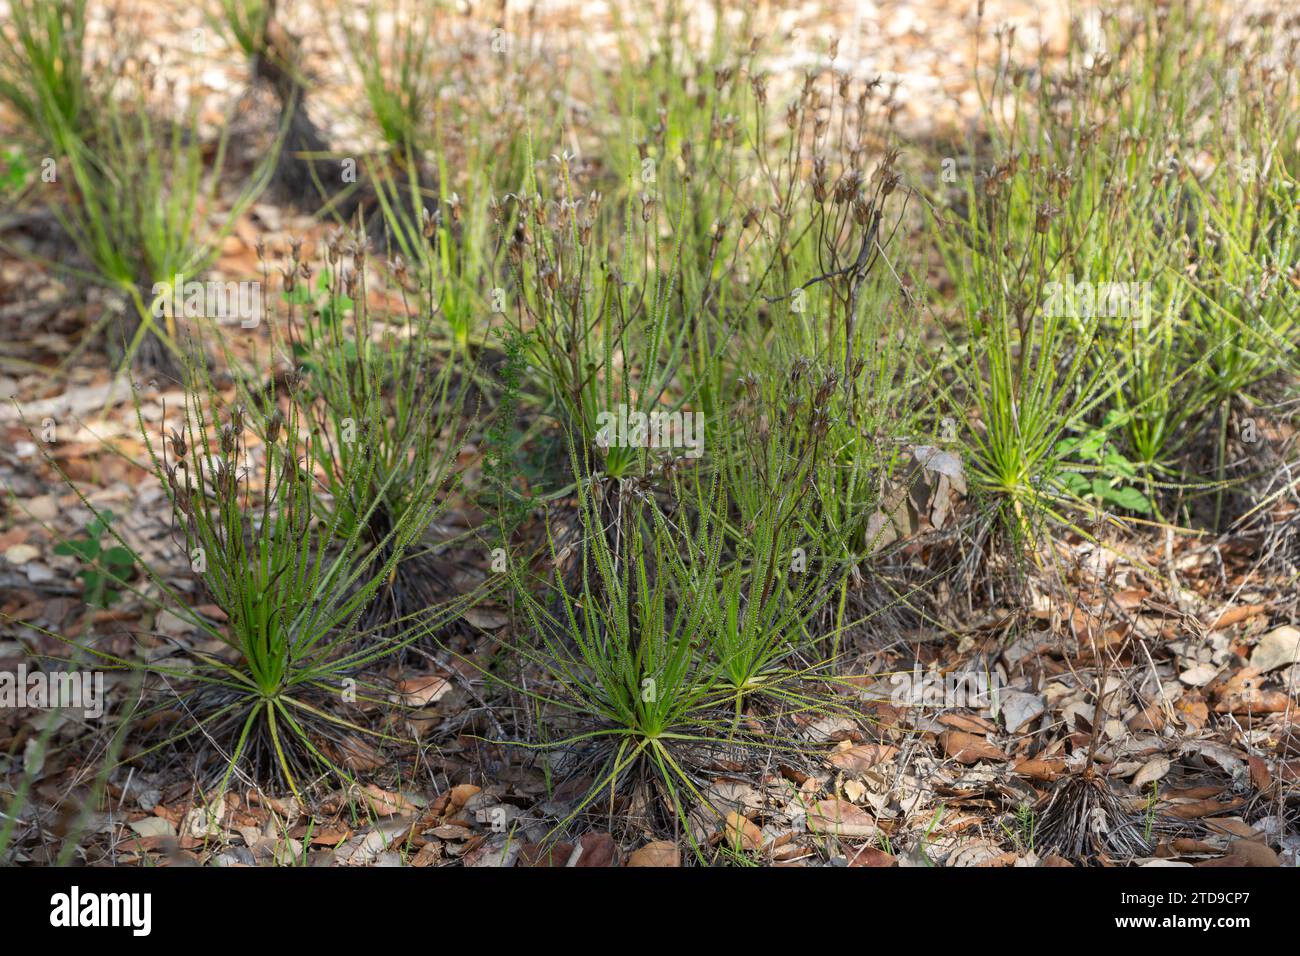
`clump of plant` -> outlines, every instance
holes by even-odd
[[[1101,508],[1111,507],[1148,515],[1152,509],[1151,501],[1138,485],[1138,469],[1109,439],[1119,431],[1118,424],[1122,416],[1114,411],[1109,411],[1100,427],[1061,441],[1055,452],[1061,459],[1076,462],[1089,468],[1089,472],[1064,470],[1060,475],[1061,484],[1072,494]]]
[[[43,146],[55,156],[65,155],[74,137],[80,135],[88,113],[93,111],[97,100],[86,61],[85,35],[87,0],[13,0],[8,5],[9,21],[0,31],[0,98],[12,108],[27,129],[40,138]]]
[[[1080,504],[1061,475],[1080,470],[1067,457],[1069,431],[1084,424],[1105,399],[1108,382],[1095,354],[1101,326],[1098,312],[1060,307],[1050,285],[1077,242],[1106,209],[1099,196],[1082,189],[1073,171],[1016,153],[967,183],[965,217],[953,231],[941,234],[941,243],[965,318],[965,339],[956,348],[953,418],[960,428],[973,486],[989,505],[984,530],[1000,529],[1021,547],[1037,544],[1044,519],[1077,527],[1069,512]]]
[[[323,270],[315,274],[296,243],[286,270],[286,312],[280,347],[296,372],[299,399],[312,426],[310,440],[328,492],[324,506],[340,522],[338,532],[346,537],[355,533],[385,562],[392,554],[396,529],[413,535],[399,550],[400,557],[366,609],[363,621],[367,632],[384,633],[448,598],[447,585],[433,560],[433,546],[423,539],[433,520],[421,506],[431,485],[452,492],[465,433],[463,413],[470,375],[438,347],[432,329],[436,292],[396,262],[389,268],[404,306],[379,312],[370,304],[370,260],[364,235],[334,234],[328,239]],[[367,463],[364,481],[355,473],[359,462]]]
[[[614,502],[601,507],[582,481],[577,492],[587,546],[582,553],[579,586],[570,590],[558,568],[562,560],[553,535],[550,540],[554,579],[545,583],[559,603],[538,595],[517,565],[510,570],[517,597],[538,643],[515,648],[523,675],[506,681],[527,700],[541,726],[541,742],[521,745],[540,750],[556,774],[588,782],[560,829],[578,815],[601,807],[642,819],[655,830],[683,832],[702,859],[704,840],[725,814],[705,796],[713,765],[778,753],[794,761],[817,747],[798,731],[810,717],[837,709],[825,689],[824,661],[811,652],[809,617],[821,596],[827,578],[814,553],[807,566],[791,562],[795,523],[781,524],[769,513],[744,543],[736,546],[722,524],[728,507],[715,485],[691,492],[673,479],[680,506],[666,511],[647,493],[645,479],[628,479]],[[606,512],[614,515],[614,527],[603,526]]]
[[[918,515],[910,495],[921,474],[913,458],[917,448],[907,430],[919,423],[906,406],[910,399],[894,375],[907,373],[902,365],[886,370],[864,349],[845,381],[837,361],[825,364],[802,357],[783,369],[773,361],[761,372],[752,370],[739,380],[739,399],[718,424],[711,458],[726,487],[734,512],[727,527],[739,543],[748,539],[770,514],[792,539],[788,544],[801,564],[814,552],[839,589],[838,597],[819,606],[818,616],[831,645],[822,649],[832,660],[841,656],[840,636],[877,614],[902,615],[907,602],[906,585],[889,568],[890,547],[927,529],[929,513]],[[945,466],[961,482],[960,459],[948,452],[922,447],[936,457],[948,456]],[[886,341],[880,351],[895,359]]]
[[[165,125],[152,117],[143,94],[121,101],[111,97],[94,118],[94,136],[70,144],[67,158],[71,173],[68,203],[55,211],[92,270],[86,277],[125,299],[120,338],[122,363],[139,359],[144,365],[176,370],[182,361],[180,337],[183,319],[169,306],[186,298],[181,283],[201,278],[216,257],[222,239],[265,187],[274,159],[274,151],[264,159],[224,213],[223,221],[205,229],[199,225],[207,212],[217,207],[228,139],[223,129],[210,166],[198,132],[197,113],[190,112],[185,123]]]
[[[435,60],[436,45],[433,34],[439,5],[429,0],[401,0],[390,13],[383,16],[374,7],[357,12],[355,21],[339,24],[352,65],[359,74],[361,85],[385,145],[394,152],[394,161],[405,162],[405,149],[428,141],[428,119],[443,76]]]
[[[817,619],[844,570],[825,555],[818,527],[811,517],[815,499],[799,494],[807,487],[792,479],[784,492],[771,499],[769,508],[755,515],[740,531],[738,541],[715,524],[724,520],[726,497],[718,492],[707,498],[698,484],[688,514],[699,517],[695,544],[677,551],[672,569],[677,592],[686,600],[705,605],[708,652],[719,672],[719,686],[730,695],[737,721],[746,713],[771,715],[774,711],[813,712],[832,707],[824,692],[838,644],[838,632],[831,634],[831,650],[826,649],[826,630]]]
[[[750,46],[747,92],[726,66],[717,66],[711,90],[700,77],[700,103],[711,102],[714,119],[705,149],[694,148],[679,187],[670,173],[660,175],[665,191],[707,192],[719,182],[718,194],[700,197],[727,227],[699,272],[684,266],[682,288],[702,287],[686,391],[697,395],[709,422],[711,448],[723,448],[718,460],[730,470],[729,488],[745,523],[785,487],[797,488],[818,502],[816,519],[808,521],[808,533],[825,534],[828,559],[853,572],[839,582],[845,592],[885,576],[860,572],[869,563],[878,568],[891,538],[885,497],[899,497],[909,447],[939,423],[922,415],[918,395],[929,371],[920,360],[919,307],[903,278],[907,271],[894,238],[906,223],[912,190],[904,185],[899,150],[890,147],[893,92],[878,79],[862,81],[835,67],[836,49],[832,43],[828,67],[812,69],[781,112],[770,106],[769,81]],[[803,470],[791,486],[784,485],[791,467]],[[748,139],[734,135],[735,127],[754,131]],[[743,403],[728,407],[737,392]]]
[[[613,479],[628,477],[645,463],[648,435],[624,435],[624,423],[653,413],[686,415],[692,397],[683,391],[675,373],[681,368],[690,334],[679,284],[682,272],[678,227],[653,198],[629,199],[621,213],[621,235],[606,217],[599,192],[580,196],[570,155],[552,156],[548,165],[554,176],[554,199],[530,192],[497,205],[495,212],[511,281],[502,290],[505,312],[520,331],[528,334],[532,350],[529,358],[553,416],[593,454],[598,472]],[[672,239],[663,240],[661,230],[673,229]],[[718,242],[726,230],[718,226]]]
[[[1018,65],[1011,51],[1014,30],[999,32],[999,59],[989,84],[980,83],[996,161],[981,190],[998,196],[1004,208],[994,211],[970,180],[962,230],[977,262],[949,262],[967,305],[987,299],[970,290],[970,265],[989,267],[1028,302],[1066,320],[1063,329],[1083,336],[1070,355],[1092,354],[1066,393],[1070,438],[1052,446],[1066,455],[1105,442],[1112,450],[1101,460],[1045,469],[1063,475],[1065,491],[1130,513],[1156,513],[1212,494],[1216,526],[1228,475],[1230,423],[1236,408],[1261,404],[1289,374],[1285,359],[1296,347],[1295,311],[1286,307],[1286,266],[1296,236],[1295,204],[1286,199],[1295,183],[1283,160],[1296,94],[1296,72],[1264,30],[1237,36],[1207,10],[1162,6],[1075,19],[1063,62],[1041,56],[1037,71]],[[1044,254],[1031,258],[1005,236],[1032,237],[1042,221]],[[1027,294],[1023,265],[1031,263],[1046,295]]]
[[[134,749],[126,759],[140,760],[164,748],[191,750],[196,777],[223,790],[236,771],[259,783],[283,782],[297,794],[326,774],[347,780],[349,757],[364,749],[364,739],[396,739],[339,711],[350,703],[370,707],[386,700],[381,686],[367,675],[369,668],[440,626],[464,600],[430,607],[389,629],[384,641],[367,639],[362,618],[443,504],[437,476],[424,476],[407,491],[409,505],[379,542],[369,539],[369,518],[388,486],[375,480],[377,455],[363,452],[349,457],[333,487],[357,489],[347,496],[360,510],[333,507],[316,438],[298,403],[264,395],[249,404],[234,403],[217,390],[203,362],[191,358],[184,366],[185,403],[177,426],[148,422],[138,401],[135,410],[154,476],[161,482],[171,506],[173,537],[198,593],[183,590],[157,560],[145,560],[82,495],[101,527],[143,572],[143,583],[117,578],[113,582],[157,612],[169,612],[194,635],[221,650],[201,650],[177,641],[180,657],[123,658],[90,645],[78,645],[101,666],[133,671],[162,683],[170,697],[154,711],[179,703],[188,720],[179,730],[152,730],[153,741]]]
[[[187,706],[196,722],[177,737],[196,735],[219,744],[229,758],[222,784],[234,766],[245,760],[263,775],[276,771],[294,790],[323,770],[340,774],[346,736],[372,732],[333,712],[333,705],[362,668],[418,638],[436,617],[438,608],[402,622],[382,645],[362,640],[364,615],[442,505],[438,475],[407,476],[406,505],[379,540],[372,540],[370,519],[397,476],[376,477],[382,465],[377,447],[363,443],[341,462],[321,460],[322,443],[296,402],[228,406],[191,362],[183,424],[156,443],[140,416],[154,468],[164,482],[175,517],[176,536],[205,599],[223,612],[227,623],[218,626],[187,607],[173,613],[230,649],[226,656],[201,655],[187,678],[198,686]],[[339,507],[329,492],[343,493],[352,507]]]

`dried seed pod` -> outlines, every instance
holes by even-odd
[[[861,176],[857,171],[852,169],[844,172],[836,182],[833,196],[833,200],[836,205],[842,205],[853,201],[857,198],[861,184]]]
[[[221,498],[232,498],[234,493],[234,470],[232,466],[223,461],[217,461],[214,465],[212,471],[212,482],[214,492]]]
[[[824,437],[829,432],[830,420],[829,415],[825,409],[820,406],[814,409],[810,424],[811,430],[814,436],[818,438]]]
[[[830,371],[825,377],[819,386],[814,398],[814,404],[819,407],[824,405],[829,399],[835,388],[838,383],[838,377],[836,372]]]
[[[269,419],[266,428],[266,437],[268,443],[273,444],[278,440],[283,424],[283,414],[277,409]]]
[[[812,186],[814,198],[819,204],[824,203],[828,195],[826,166],[827,162],[824,156],[816,156],[813,160],[813,167]]]
[[[170,429],[170,438],[174,452],[178,458],[185,458],[188,448],[186,440],[183,434],[176,429]]]
[[[1035,216],[1035,232],[1039,234],[1046,234],[1050,227],[1051,223],[1060,213],[1060,209],[1047,203],[1038,205]]]
[[[865,201],[860,197],[854,200],[852,210],[855,223],[860,226],[866,226],[872,219],[874,210],[874,206],[870,203]]]
[[[399,252],[388,264],[389,270],[394,276],[400,285],[406,286],[408,275],[408,271],[406,262]]]

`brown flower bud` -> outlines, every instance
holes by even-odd
[[[176,429],[170,429],[170,438],[174,452],[178,458],[184,458],[188,449],[187,443],[185,437]]]

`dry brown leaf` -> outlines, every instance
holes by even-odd
[[[1199,866],[1216,867],[1281,867],[1280,858],[1273,850],[1261,843],[1249,840],[1239,840],[1230,845],[1228,855],[1222,858],[1203,862]]]
[[[414,707],[423,707],[438,701],[451,690],[451,683],[445,678],[435,674],[416,676],[400,681],[396,687],[404,703]]]
[[[1147,784],[1155,782],[1163,778],[1170,771],[1171,763],[1167,757],[1161,756],[1156,756],[1143,765],[1134,776],[1132,784],[1135,790],[1139,790]]]
[[[451,806],[457,809],[462,808],[472,797],[481,792],[481,788],[475,785],[469,784],[462,784],[453,786],[449,794]]]
[[[974,734],[995,733],[999,730],[994,723],[975,714],[945,713],[938,717],[939,723],[957,730]]]
[[[1169,811],[1172,815],[1185,819],[1193,819],[1233,809],[1245,803],[1245,798],[1236,798],[1226,803],[1220,802],[1212,798],[1179,804],[1170,807]]]
[[[338,742],[339,759],[347,769],[363,772],[377,769],[386,765],[384,757],[370,744],[354,735],[349,734],[343,736]]]
[[[552,845],[536,843],[527,843],[522,847],[517,863],[519,867],[534,868],[564,868],[574,851],[574,846],[566,842],[558,842]]]
[[[635,851],[627,858],[626,867],[680,867],[681,863],[679,849],[670,841],[653,841]]]
[[[858,848],[848,851],[847,855],[848,865],[854,867],[884,868],[897,866],[897,861],[894,856],[870,844],[865,844]]]
[[[1261,672],[1266,672],[1288,664],[1300,662],[1300,629],[1289,626],[1282,626],[1264,635],[1259,641],[1250,658],[1250,666]]]
[[[1189,728],[1193,730],[1201,730],[1209,720],[1209,710],[1207,704],[1197,695],[1185,694],[1172,704]]]
[[[1000,749],[983,738],[976,735],[955,730],[948,730],[939,735],[939,741],[945,753],[953,759],[964,764],[973,764],[983,760],[1002,761],[1007,759],[1007,755]]]
[[[603,832],[590,832],[582,836],[576,851],[577,859],[572,865],[581,868],[598,868],[615,866],[617,847],[611,834]]]
[[[1065,760],[1056,759],[1021,758],[1012,765],[1012,772],[1033,779],[1046,782],[1052,782],[1059,778],[1065,769]]]
[[[1251,783],[1260,791],[1268,790],[1272,784],[1272,776],[1265,761],[1260,757],[1253,755],[1247,755]]]
[[[1226,628],[1246,620],[1267,611],[1269,606],[1265,604],[1250,604],[1227,608],[1215,617],[1211,619],[1208,625],[1208,630],[1217,630]]]
[[[762,832],[758,826],[738,812],[733,811],[727,814],[724,823],[724,839],[729,847],[750,850],[759,849],[762,845]]]
[[[813,804],[807,811],[807,822],[810,830],[818,832],[850,837],[859,836],[874,836],[878,830],[877,824],[872,816],[860,808],[839,798],[829,798]]]
[[[474,627],[486,630],[494,630],[503,626],[509,622],[509,617],[504,613],[487,607],[467,608],[462,615],[463,619]]]
[[[399,794],[385,790],[374,784],[368,784],[363,788],[366,805],[376,814],[380,816],[391,816],[396,814],[413,812],[418,809],[415,805]]]
[[[897,753],[897,748],[888,745],[872,743],[853,746],[832,752],[827,758],[827,762],[838,769],[851,772],[861,772],[889,759]]]

